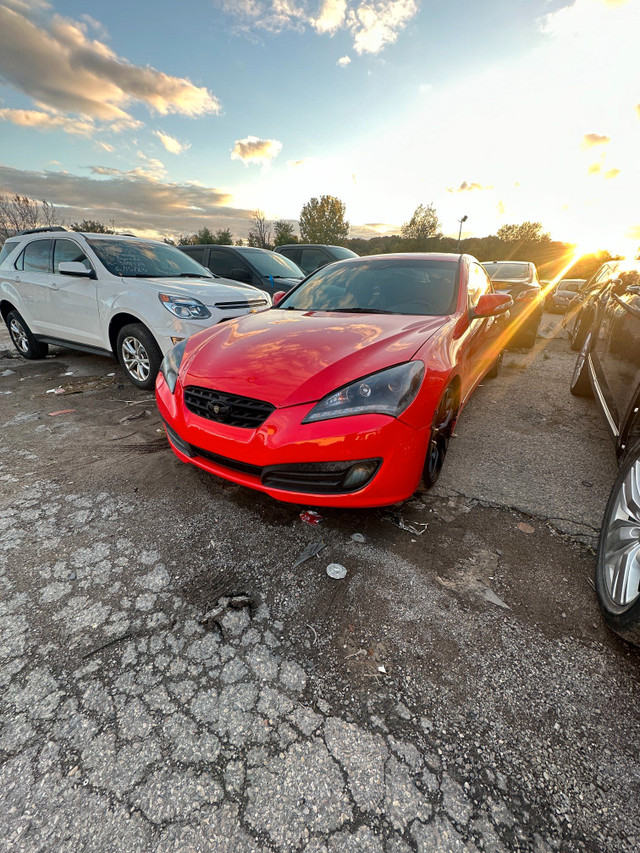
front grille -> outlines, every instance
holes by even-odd
[[[372,463],[371,472],[367,479],[352,487],[345,486],[344,482],[348,473],[359,462],[353,461],[329,463],[285,464],[265,468],[262,475],[262,484],[267,487],[280,489],[286,491],[301,492],[315,494],[334,494],[347,493],[361,489],[371,481],[378,470],[381,460],[364,460]]]
[[[224,310],[243,309],[258,309],[268,305],[268,301],[263,298],[255,298],[251,299],[215,303],[216,307]]]
[[[263,470],[261,467],[222,456],[190,444],[190,449],[194,455],[199,456],[220,466],[235,471],[253,476],[257,478],[261,477]]]
[[[250,429],[256,429],[263,423],[275,409],[273,405],[267,402],[196,386],[187,386],[184,392],[184,401],[187,408],[195,414],[206,419],[232,426]]]

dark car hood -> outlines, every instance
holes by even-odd
[[[302,281],[302,278],[278,278],[273,278],[273,293],[277,292],[281,290],[287,292]],[[271,278],[268,276],[261,276],[270,290],[271,288]]]
[[[417,351],[450,318],[398,315],[350,314],[323,312],[304,312],[273,309],[253,315],[248,315],[201,332],[190,338],[180,379],[184,385],[199,385],[270,402],[281,407],[316,401],[341,386],[378,370],[410,360]]]

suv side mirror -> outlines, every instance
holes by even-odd
[[[506,313],[513,305],[513,301],[511,297],[505,294],[491,293],[481,295],[475,307],[471,312],[472,319],[501,315]]]
[[[250,271],[245,268],[235,268],[230,271],[229,277],[234,280],[239,282],[244,283],[250,284],[252,280],[252,276]]]
[[[62,275],[81,277],[95,278],[95,274],[93,270],[86,267],[84,263],[77,261],[71,261],[63,262],[65,261],[59,263],[58,268],[58,273]]]

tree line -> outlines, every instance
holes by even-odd
[[[235,239],[230,228],[212,230],[205,226],[193,234],[181,234],[173,238],[165,238],[165,242],[176,245],[197,244],[245,245],[268,249],[288,243],[318,243],[345,246],[360,255],[370,255],[403,252],[418,252],[469,253],[482,261],[511,259],[535,262],[542,279],[551,279],[561,271],[572,251],[572,244],[552,240],[540,222],[529,221],[501,226],[494,235],[459,240],[442,234],[440,221],[433,204],[419,204],[398,234],[364,238],[350,238],[345,204],[334,196],[324,195],[319,198],[313,198],[303,206],[298,221],[299,237],[295,232],[295,220],[268,220],[262,210],[252,211],[247,239]],[[58,208],[46,201],[38,201],[16,194],[0,196],[0,246],[9,237],[25,229],[63,224],[63,218]],[[567,273],[566,277],[587,278],[605,261],[613,257],[609,252],[601,251],[581,258]],[[86,219],[69,225],[72,230],[97,233],[117,233],[116,224]]]

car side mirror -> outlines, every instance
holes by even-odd
[[[238,282],[250,284],[252,280],[252,276],[250,271],[245,268],[233,268],[230,273],[230,278]]]
[[[505,314],[513,305],[513,301],[511,297],[505,294],[490,293],[481,295],[475,307],[471,312],[472,319],[495,316]]]
[[[95,278],[95,274],[93,270],[88,268],[81,262],[77,261],[65,262],[64,261],[59,263],[58,268],[58,274],[79,277]]]
[[[277,306],[286,294],[286,291],[279,291],[275,293],[273,297],[272,302],[273,307]]]
[[[626,285],[621,278],[617,278],[611,281],[611,290],[615,295],[619,296],[623,295],[626,291]]]

